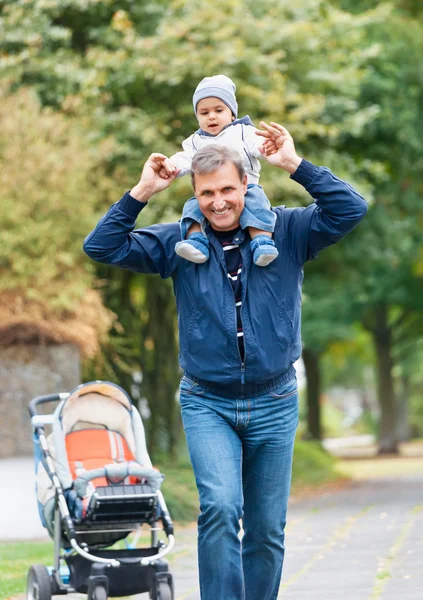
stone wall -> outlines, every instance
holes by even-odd
[[[28,407],[30,400],[35,396],[59,392],[69,392],[80,383],[80,357],[79,350],[76,346],[68,344],[47,346],[35,345],[15,345],[5,348],[0,348],[0,458],[32,455],[32,435]],[[43,412],[51,412],[56,406],[52,404],[48,404]]]

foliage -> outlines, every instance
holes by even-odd
[[[395,408],[386,404],[389,395],[393,399],[394,378],[415,351],[416,343],[422,332],[423,318],[423,281],[420,268],[423,243],[421,198],[423,190],[423,176],[421,156],[422,121],[421,117],[422,95],[420,59],[423,48],[421,23],[403,11],[404,2],[397,12],[392,5],[384,22],[368,23],[367,43],[375,45],[379,50],[369,59],[356,102],[360,110],[373,110],[373,118],[360,133],[346,129],[334,142],[341,153],[349,153],[362,177],[373,190],[370,210],[360,227],[338,247],[328,250],[321,264],[311,265],[305,285],[306,298],[315,289],[330,290],[331,298],[311,304],[310,311],[306,300],[304,307],[304,316],[311,312],[311,324],[304,328],[305,338],[325,350],[325,340],[331,344],[354,339],[356,329],[347,329],[359,319],[370,334],[377,350],[379,399],[383,418],[389,411],[390,417],[382,436],[395,429]],[[333,309],[324,318],[325,306],[332,301]],[[335,3],[346,9],[351,2]],[[368,169],[369,164],[377,165],[376,169]],[[368,8],[375,3],[361,3]]]
[[[4,89],[0,99],[0,154],[2,165],[0,176],[0,218],[2,225],[0,234],[1,310],[0,321],[3,344],[7,340],[6,330],[16,328],[20,323],[28,331],[19,333],[21,341],[34,341],[35,332],[29,328],[38,329],[40,338],[53,342],[74,341],[89,355],[98,350],[97,335],[105,332],[111,324],[111,316],[103,308],[97,294],[92,291],[93,273],[82,253],[81,240],[96,220],[94,199],[109,190],[104,184],[95,187],[94,180],[102,149],[98,148],[96,157],[85,141],[81,124],[41,108],[33,92],[24,88],[12,95],[5,94]]]
[[[379,399],[382,410],[382,437],[388,436],[387,431],[395,428],[396,414],[394,401],[388,411],[385,402],[389,397],[394,398],[394,371],[415,352],[415,345],[423,329],[423,279],[419,270],[420,258],[423,246],[421,197],[423,192],[423,163],[421,159],[421,145],[422,129],[421,108],[423,100],[420,59],[423,48],[421,22],[395,12],[387,22],[370,31],[370,35],[381,44],[381,52],[372,62],[372,69],[362,83],[360,105],[378,102],[381,111],[359,140],[347,135],[345,141],[352,154],[358,155],[365,144],[367,157],[386,164],[386,176],[375,183],[375,202],[357,236],[361,247],[366,249],[366,260],[361,263],[359,280],[352,278],[347,286],[351,290],[360,286],[360,292],[352,304],[355,315],[372,334],[377,351],[379,371]],[[395,444],[395,431],[393,434],[391,444]]]
[[[303,441],[297,440],[295,445],[293,467],[293,491],[301,491],[302,486],[308,486],[319,485],[336,479],[337,477],[335,470],[336,459],[332,456],[323,450],[320,443],[312,441]]]
[[[238,0],[207,2],[198,5],[178,0],[165,4],[145,2],[138,4],[106,0],[72,3],[62,0],[33,3],[19,2],[3,2],[3,58],[0,62],[0,70],[11,79],[14,87],[29,83],[37,90],[43,104],[72,113],[95,114],[96,135],[113,135],[118,143],[112,166],[125,164],[134,176],[139,170],[139,158],[154,150],[172,153],[197,126],[192,109],[191,96],[196,84],[206,74],[223,71],[237,82],[240,111],[259,118],[283,120],[310,158],[331,156],[331,145],[344,129],[361,132],[373,115],[374,108],[359,110],[355,101],[368,59],[377,49],[361,45],[366,25],[385,16],[386,10],[376,10],[355,18],[336,9],[327,10],[324,0],[296,2],[295,6],[284,0],[276,3],[264,0],[259,4]],[[267,185],[277,203],[280,199],[281,177],[266,169]],[[180,191],[173,188],[171,198],[178,197],[177,211],[190,188],[185,182]],[[162,207],[170,201],[170,196],[164,194],[159,202]],[[288,188],[294,194],[295,186]],[[152,219],[162,216],[154,213]]]
[[[165,479],[162,486],[162,489],[168,508],[173,520],[179,523],[186,523],[195,521],[199,513],[199,503],[197,490],[194,475],[187,454],[186,447],[184,447],[181,453],[182,455],[178,460],[172,461],[168,459],[158,460],[157,465],[161,471],[165,474]]]
[[[329,387],[335,385],[342,385],[351,388],[356,388],[366,389],[369,385],[368,369],[374,362],[374,349],[372,343],[371,337],[368,332],[358,326],[354,326],[350,328],[351,337],[341,340],[333,339],[327,348],[323,361],[323,365],[325,376],[325,387]]]

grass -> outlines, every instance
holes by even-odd
[[[373,458],[340,460],[337,464],[337,470],[338,472],[356,480],[375,479],[388,476],[393,477],[407,474],[411,475],[423,472],[423,457],[409,457],[405,458],[400,456],[381,456]]]
[[[163,461],[158,461],[157,466],[165,475],[165,479],[162,485],[162,489],[165,500],[173,520],[177,522],[184,523],[191,522],[196,519],[199,511],[199,505],[195,481],[191,466],[188,457],[184,457],[176,462]]]
[[[44,564],[48,565],[52,563],[53,555],[53,544],[50,540],[45,542],[15,543],[9,543],[0,545],[0,597],[2,600],[14,595],[25,591],[27,571],[32,564]]]
[[[33,542],[0,544],[0,600],[4,600],[25,592],[27,571],[32,564],[40,564],[51,565],[53,558],[53,541],[44,542]],[[174,521],[180,524],[194,521],[198,514],[199,507],[195,481],[188,458],[184,457],[175,463],[168,460],[157,461],[157,466],[166,476],[162,489],[170,513]],[[338,477],[335,468],[336,460],[324,452],[318,443],[297,441],[295,451],[293,474],[293,492],[306,488],[309,489],[331,481]]]
[[[336,470],[336,459],[324,451],[318,442],[296,440],[293,465],[293,481],[292,486],[294,492],[299,490],[303,487],[317,486],[334,481],[340,477]]]

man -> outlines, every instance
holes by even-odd
[[[179,322],[180,364],[184,371],[180,391],[183,422],[200,498],[199,535],[198,544],[201,600],[273,600],[277,597],[284,555],[284,530],[291,475],[293,447],[298,417],[298,401],[294,363],[301,354],[300,327],[301,289],[304,263],[324,248],[336,242],[354,228],[367,211],[367,204],[359,194],[324,167],[317,167],[297,156],[291,135],[280,125],[262,123],[263,151],[271,164],[286,171],[311,194],[316,201],[306,208],[275,207],[276,220],[274,240],[280,256],[264,269],[253,265],[248,235],[238,227],[247,185],[241,158],[229,148],[212,145],[197,152],[192,163],[194,191],[207,223],[205,231],[210,243],[210,259],[201,266],[184,260],[174,253],[175,244],[181,237],[178,223],[162,224],[134,231],[136,217],[153,196],[170,185],[177,173],[170,170],[166,180],[158,174],[166,163],[166,157],[153,153],[146,162],[139,183],[109,210],[85,241],[85,252],[96,260],[145,273],[154,273],[173,278]],[[237,534],[242,517],[244,533],[241,545]]]

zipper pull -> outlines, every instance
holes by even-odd
[[[241,367],[241,384],[244,385],[245,383],[245,364],[246,363],[242,362]]]

